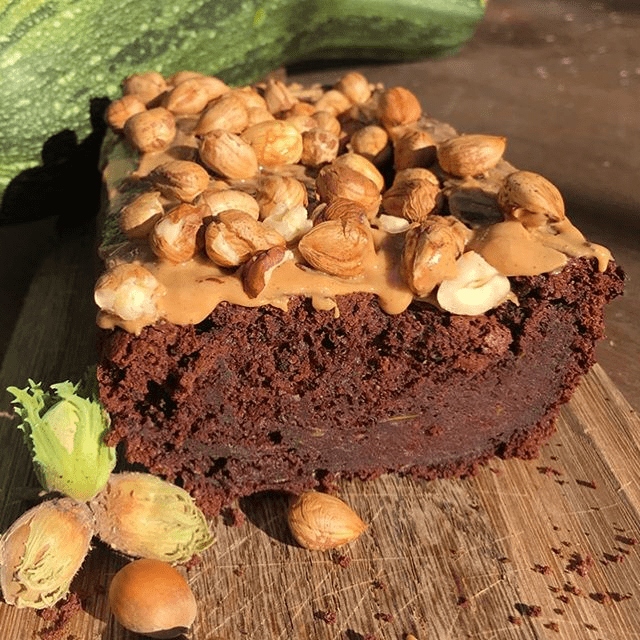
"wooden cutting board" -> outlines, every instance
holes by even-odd
[[[239,504],[246,521],[240,526],[227,526],[220,518],[211,522],[218,541],[187,574],[199,603],[199,615],[189,639],[198,640],[257,638],[268,640],[400,640],[412,634],[420,640],[531,638],[616,640],[640,638],[640,420],[599,366],[594,367],[562,412],[556,433],[535,461],[494,460],[468,480],[418,482],[389,476],[370,483],[342,482],[338,493],[370,524],[362,538],[337,552],[309,552],[294,545],[285,524],[286,498],[275,494],[255,496]],[[94,246],[91,230],[68,235],[44,262],[33,283],[0,373],[0,387],[23,385],[28,377],[48,383],[78,377],[95,358],[92,298]],[[60,636],[64,640],[131,640],[137,636],[122,629],[110,617],[105,595],[111,578],[125,560],[97,542],[72,587],[82,598],[84,610],[73,617]],[[4,531],[30,504],[24,498],[36,486],[26,449],[12,419],[0,421],[0,525]],[[37,640],[52,625],[32,610],[22,610],[0,603],[0,639],[5,640]],[[3,392],[1,409],[8,410],[9,396]]]

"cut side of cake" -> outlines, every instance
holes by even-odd
[[[502,158],[507,141],[495,135],[459,135],[452,128],[424,115],[414,95],[404,89],[373,86],[359,74],[347,74],[334,88],[288,86],[276,81],[234,90],[207,76],[178,74],[168,79],[151,76],[157,94],[149,95],[149,75],[126,79],[123,98],[112,103],[107,116],[114,132],[105,142],[103,167],[108,202],[102,251],[106,271],[95,286],[101,332],[100,396],[113,421],[108,443],[121,444],[126,459],[185,486],[209,515],[254,492],[276,489],[295,493],[342,478],[370,479],[389,472],[425,479],[468,475],[492,456],[531,458],[553,431],[558,411],[594,362],[594,344],[604,335],[604,306],[623,291],[623,273],[604,248],[587,242],[566,216],[560,192],[540,175],[515,169]],[[202,77],[200,101],[182,96],[181,83]]]

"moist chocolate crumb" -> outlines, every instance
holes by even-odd
[[[239,527],[243,525],[246,519],[245,515],[239,508],[232,506],[227,506],[221,510],[223,522],[226,526],[235,527]]]
[[[387,591],[387,586],[385,582],[379,579],[375,579],[373,582],[373,586],[375,589],[379,589],[385,591]]]
[[[522,603],[517,603],[515,606],[516,610],[522,615],[529,617],[539,617],[542,613],[542,608],[538,605],[533,605]]]
[[[381,620],[385,622],[392,622],[394,618],[392,614],[388,613],[381,612],[377,612],[374,617],[379,620]]]
[[[371,634],[366,634],[363,638],[363,640],[377,640],[377,638],[375,635]]]
[[[587,554],[583,557],[580,553],[574,552],[571,556],[570,560],[566,567],[566,571],[574,572],[582,577],[586,576],[588,572],[593,565],[594,561],[591,555]]]
[[[558,600],[559,600],[566,604],[569,602],[569,597],[563,594],[558,596]]]
[[[335,612],[327,610],[319,610],[314,612],[314,617],[328,624],[334,624],[337,620],[337,616]]]
[[[42,640],[61,640],[65,634],[70,621],[82,608],[82,604],[79,596],[75,593],[71,593],[62,601],[52,607],[39,611],[38,615],[50,625],[38,633]]]
[[[512,624],[519,626],[522,624],[522,618],[518,616],[509,615],[508,617],[508,621]]]
[[[565,583],[564,588],[565,592],[567,592],[571,594],[576,596],[580,596],[584,595],[584,594],[583,590],[576,586],[570,583]]]
[[[613,603],[613,599],[611,597],[608,593],[597,592],[589,594],[590,598],[599,603],[605,605],[609,605]]]
[[[638,544],[638,539],[634,537],[629,537],[620,535],[616,535],[614,539],[618,542],[628,545],[632,546]]]
[[[628,599],[632,598],[632,594],[629,593],[625,594],[621,594],[618,592],[608,592],[608,596],[615,602],[621,602]]]
[[[555,632],[559,632],[559,626],[557,622],[551,621],[552,622],[545,623],[543,626]]]
[[[346,555],[336,553],[332,555],[332,560],[334,563],[342,568],[348,568],[351,563],[351,558]]]
[[[604,555],[604,561],[607,563],[611,562],[612,563],[621,563],[625,561],[626,557],[625,555],[620,553],[616,554],[612,554],[606,553]]]
[[[551,568],[549,565],[545,565],[535,564],[533,568],[534,571],[540,573],[544,575],[549,575],[551,572]]]
[[[462,595],[460,596],[459,596],[456,602],[457,605],[463,608],[467,608],[470,604],[469,600],[466,596]]]

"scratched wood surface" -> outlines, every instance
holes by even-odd
[[[420,640],[540,638],[624,640],[638,637],[640,625],[640,560],[635,538],[640,536],[640,420],[599,366],[594,367],[562,414],[557,433],[535,461],[493,461],[471,480],[418,482],[388,476],[371,483],[351,482],[340,484],[340,494],[371,526],[360,540],[337,553],[310,552],[294,546],[284,522],[285,498],[276,494],[255,496],[240,503],[247,520],[239,527],[226,526],[219,518],[212,522],[218,541],[187,574],[200,606],[198,619],[189,638],[195,640],[254,638],[314,640],[396,640],[412,634]],[[0,388],[25,382],[28,377],[47,382],[78,378],[95,357],[91,289],[94,280],[92,230],[63,237],[57,249],[46,258],[33,281],[0,372]],[[98,543],[73,584],[85,607],[66,626],[62,640],[131,640],[136,637],[120,628],[109,615],[105,595],[110,579],[125,560]],[[3,417],[0,429],[0,523],[3,531],[29,504],[27,498],[36,485],[25,448],[11,418]],[[0,637],[4,640],[39,640],[51,625],[34,612],[0,604]],[[7,411],[9,398],[3,392],[0,409]]]

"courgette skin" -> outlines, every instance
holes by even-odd
[[[231,84],[248,83],[279,66],[312,59],[329,58],[399,60],[451,53],[472,36],[474,28],[483,15],[484,0],[268,0],[174,0],[165,3],[152,0],[9,0],[0,4],[0,196],[11,179],[25,169],[40,164],[43,144],[49,137],[67,129],[75,132],[80,141],[90,132],[89,104],[92,97],[118,97],[120,80],[129,74],[152,69],[167,75],[186,68],[216,75]]]

